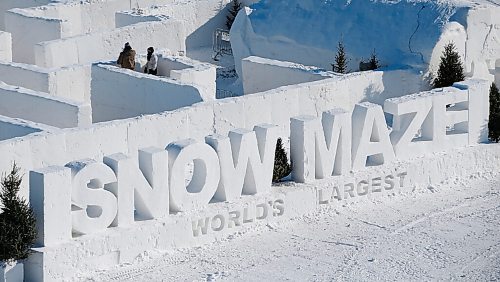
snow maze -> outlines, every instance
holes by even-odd
[[[500,169],[500,146],[487,143],[488,92],[491,81],[500,84],[500,29],[499,6],[479,2],[448,6],[401,1],[394,3],[352,1],[351,6],[323,3],[320,11],[309,1],[292,1],[280,11],[268,0],[244,2],[248,7],[239,12],[230,33],[233,56],[224,55],[218,63],[212,59],[212,36],[215,29],[224,28],[229,0],[145,0],[67,1],[1,0],[0,11],[0,171],[8,172],[14,160],[22,169],[24,175],[21,193],[35,209],[39,233],[34,253],[24,264],[24,277],[30,281],[78,280],[85,272],[131,262],[144,251],[197,247],[262,224],[289,220],[342,201],[355,201],[361,197],[388,197],[444,181],[450,177]],[[431,90],[427,78],[436,69],[443,45],[453,40],[465,63],[467,78],[451,87]],[[371,51],[360,46],[376,46],[384,68],[376,71],[354,72],[342,75],[328,71],[335,49],[331,49],[341,37],[352,47],[351,70]],[[290,180],[298,185],[271,184],[275,141],[281,136],[295,165]],[[138,52],[135,71],[119,68],[114,62],[126,41]],[[313,25],[304,24],[311,18],[299,18],[293,10],[311,16],[326,8],[340,20],[318,33],[321,19]],[[142,73],[147,47],[154,46],[158,55],[158,77]],[[357,11],[361,20],[346,23],[340,11]],[[400,26],[388,23],[418,15],[420,23],[405,21]],[[286,17],[293,17],[296,25],[305,27],[302,34],[294,32],[298,27],[286,24]],[[375,25],[370,13],[390,14]],[[228,92],[235,97],[223,98],[219,93]],[[367,38],[363,26],[373,28]],[[390,29],[380,30],[385,23]]]

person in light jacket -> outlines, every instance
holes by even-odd
[[[122,68],[126,68],[131,70],[135,70],[135,58],[136,52],[132,48],[128,42],[126,42],[123,51],[121,52],[117,61],[117,65],[118,63]]]
[[[158,62],[157,56],[158,55],[154,54],[154,49],[153,47],[149,47],[147,50],[147,62],[144,69],[144,73],[152,74],[153,75],[157,75],[157,60]]]

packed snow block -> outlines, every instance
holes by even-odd
[[[214,102],[213,106],[215,119],[214,120],[214,125],[215,133],[222,135],[227,135],[229,131],[235,128],[245,128],[244,102],[237,98],[231,98],[220,101]]]
[[[300,110],[299,101],[298,97],[299,93],[297,88],[286,87],[278,89],[273,93],[268,95],[270,96],[272,107],[271,115],[272,123],[278,125],[280,129],[279,136],[285,140],[289,138],[290,126],[290,118],[295,116],[300,115]]]
[[[62,164],[68,161],[68,156],[66,152],[66,148],[65,135],[56,128],[53,128],[48,132],[35,138],[30,138],[24,141],[29,142],[30,149],[29,153],[31,154],[31,167],[38,168],[50,165]]]
[[[51,96],[45,93],[34,91],[28,89],[6,85],[0,85],[0,99],[2,102],[0,105],[0,114],[14,118],[19,118],[56,127],[63,128],[83,126],[87,126],[91,124],[91,110],[90,105],[83,103],[77,102],[62,98]],[[53,113],[47,116],[47,112]]]
[[[229,137],[217,135],[207,136],[206,141],[217,153],[219,160],[221,172],[218,187],[214,197],[218,200],[225,201],[234,201],[240,198],[244,194],[251,195],[268,193],[272,182],[272,177],[274,162],[275,149],[278,136],[278,126],[263,124],[255,127],[253,131],[242,129],[236,129],[229,132]]]
[[[0,61],[7,62],[12,62],[12,37],[10,33],[2,31],[0,31]]]
[[[266,95],[254,94],[256,95],[249,95],[242,101],[244,106],[242,115],[243,113],[245,120],[245,128],[250,129],[259,124],[272,122],[271,114],[273,110],[272,105],[271,98]]]
[[[57,39],[61,38],[61,26],[62,20],[51,18],[42,18],[34,15],[31,11],[22,9],[13,9],[5,12],[5,31],[12,33],[12,49],[13,61],[18,62],[32,64],[37,63],[34,52],[34,46],[40,42]]]
[[[124,226],[132,224],[134,220],[134,211],[140,218],[145,219],[163,218],[169,216],[168,161],[168,152],[163,149],[150,147],[139,151],[138,166],[137,162],[123,154],[119,153],[104,158],[104,163],[111,167],[117,176],[117,182],[109,185],[106,189],[114,193],[118,201],[118,209],[117,216],[113,225],[116,226]]]
[[[49,72],[49,78],[48,93],[55,96],[60,97],[67,98],[72,100],[86,103],[90,103],[91,85],[91,67],[88,65],[72,65],[74,66],[65,67]]]
[[[9,62],[0,63],[0,77],[2,77],[2,81],[9,85],[18,86],[46,93],[50,95],[80,102],[90,102],[90,66],[74,66],[56,69],[48,69],[28,64]]]
[[[172,143],[167,146],[167,150],[169,155],[170,183],[170,208],[172,211],[181,212],[203,208],[208,204],[215,194],[220,178],[220,171],[219,160],[216,153],[210,146],[204,143],[197,142],[193,139],[187,139]],[[194,165],[192,178],[186,187],[185,168],[192,162]]]
[[[262,92],[283,86],[292,85],[324,79],[330,77],[325,71],[315,67],[306,66],[299,64],[290,62],[274,60],[266,58],[254,56],[243,58],[242,65],[243,78],[242,76],[244,95],[249,94]],[[271,75],[274,79],[268,79]]]
[[[204,137],[214,132],[214,110],[212,106],[204,103],[200,103],[190,107],[186,110],[188,119],[188,123],[189,137],[198,140],[204,140]]]
[[[338,107],[343,107],[347,109],[353,108],[345,101],[349,101],[354,93],[349,91],[348,84],[346,80],[335,78],[331,78],[324,80],[302,84],[306,93],[302,93],[304,98],[311,100],[309,101],[300,100],[302,109],[301,114],[305,114],[318,115],[323,112]],[[312,106],[314,106],[314,112],[312,112]]]
[[[230,31],[230,37],[231,47],[235,60],[235,69],[239,77],[243,77],[242,64],[242,59],[253,55],[252,52],[247,43],[247,38],[248,34],[254,34],[254,32],[250,20],[248,16],[251,12],[251,9],[245,6],[237,15],[233,23],[232,27]]]
[[[350,113],[342,109],[336,109],[323,113],[322,119],[308,116],[297,117],[291,119],[291,157],[294,161],[292,175],[294,180],[302,183],[310,180],[327,178],[333,175],[337,175],[346,173],[350,170],[351,162],[351,117]]]
[[[50,43],[54,41],[41,42],[35,45],[34,44],[35,60],[35,64],[41,67],[47,68],[60,67],[71,65],[79,64],[78,53],[78,46],[77,42],[65,39],[59,39],[57,45]]]
[[[128,150],[130,158],[136,158],[139,149],[150,146],[164,148],[170,143],[179,140],[189,138],[189,119],[188,114],[189,110],[185,109],[176,110],[176,111],[161,113],[163,114],[145,116],[125,122],[127,125],[127,133],[126,142],[128,146]]]
[[[96,146],[94,152],[99,152],[99,159],[102,159],[102,156],[112,154],[118,152],[127,152],[128,146],[127,133],[128,135],[128,124],[125,122],[116,121],[118,122],[112,122],[100,124],[93,126],[92,136],[89,137],[94,139],[94,143]]]
[[[459,83],[455,83],[454,86],[467,92],[468,108],[468,118],[467,116],[468,124],[467,128],[468,134],[468,142],[470,145],[488,142],[488,133],[489,109],[489,98],[490,82],[486,80],[475,79],[471,79]]]
[[[35,215],[38,235],[36,244],[40,246],[54,246],[71,239],[72,235],[71,200],[71,170],[68,168],[54,166],[38,170],[30,171],[30,199],[29,201]]]
[[[352,170],[360,170],[368,166],[374,165],[387,164],[395,160],[395,154],[389,136],[389,131],[385,119],[384,113],[381,106],[369,102],[366,102],[356,105],[352,114]]]
[[[117,199],[113,193],[105,189],[106,185],[117,181],[116,176],[111,168],[102,163],[89,159],[78,161],[74,161],[65,166],[71,168],[72,179],[71,200],[73,206],[71,214],[72,216],[72,228],[75,233],[84,234],[92,234],[107,229],[113,222],[117,214]]]
[[[98,160],[102,160],[103,156],[113,154],[117,152],[127,152],[129,143],[127,142],[128,132],[128,123],[118,121],[117,122],[113,122],[96,125],[92,127],[84,128],[77,130],[69,130],[65,132],[66,146],[67,161],[78,160],[78,159],[91,158]]]
[[[196,87],[199,91],[203,101],[211,101],[215,100],[216,90],[216,70],[215,66],[210,64],[204,63],[183,57],[178,57],[174,60],[179,61],[187,63],[187,67],[181,70],[171,70],[169,76],[173,79],[177,80],[183,83],[192,85]]]
[[[292,87],[297,87],[298,95],[299,107],[299,111],[300,115],[311,115],[315,116],[318,115],[317,108],[316,98],[316,94],[311,91],[311,84],[313,83],[307,83],[302,85],[294,86],[289,86]],[[325,81],[321,81],[320,83],[327,82]]]
[[[33,65],[11,62],[0,63],[0,74],[1,80],[7,84],[15,86],[19,86],[33,90],[47,93],[51,94],[49,90],[50,80],[50,74],[49,70]]]

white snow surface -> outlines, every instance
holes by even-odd
[[[358,69],[359,62],[368,58],[375,51],[382,65],[408,65],[425,69],[431,61],[432,52],[442,33],[447,22],[453,21],[467,27],[467,14],[470,9],[483,5],[500,5],[500,0],[478,0],[474,1],[456,0],[347,0],[263,0],[251,6],[252,10],[250,18],[254,32],[267,40],[255,42],[249,47],[253,55],[317,66],[329,69],[339,41],[343,41],[347,52],[349,68],[354,71]],[[267,45],[271,43],[290,46],[290,50],[281,49],[271,50]],[[313,47],[318,49],[317,58],[308,50]],[[269,50],[266,57],[265,50]]]
[[[389,195],[375,199],[365,198],[355,202],[343,202],[323,207],[316,212],[290,221],[260,227],[230,236],[226,239],[199,248],[183,249],[167,253],[153,252],[145,253],[131,265],[122,265],[110,271],[93,273],[81,280],[92,281],[298,281],[421,281],[441,280],[496,281],[500,279],[500,178],[499,171],[485,171],[466,176],[456,177],[432,186],[410,189],[399,195]],[[285,183],[284,185],[300,185]]]

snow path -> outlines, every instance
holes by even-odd
[[[438,185],[407,192],[401,195],[374,200],[368,198],[356,203],[340,203],[322,208],[315,213],[292,221],[256,229],[200,248],[184,249],[168,253],[149,253],[132,265],[123,265],[108,272],[93,274],[94,281],[274,281],[389,280],[421,281],[436,280],[446,280],[491,281],[500,279],[500,173],[478,173],[466,178],[457,178]]]

